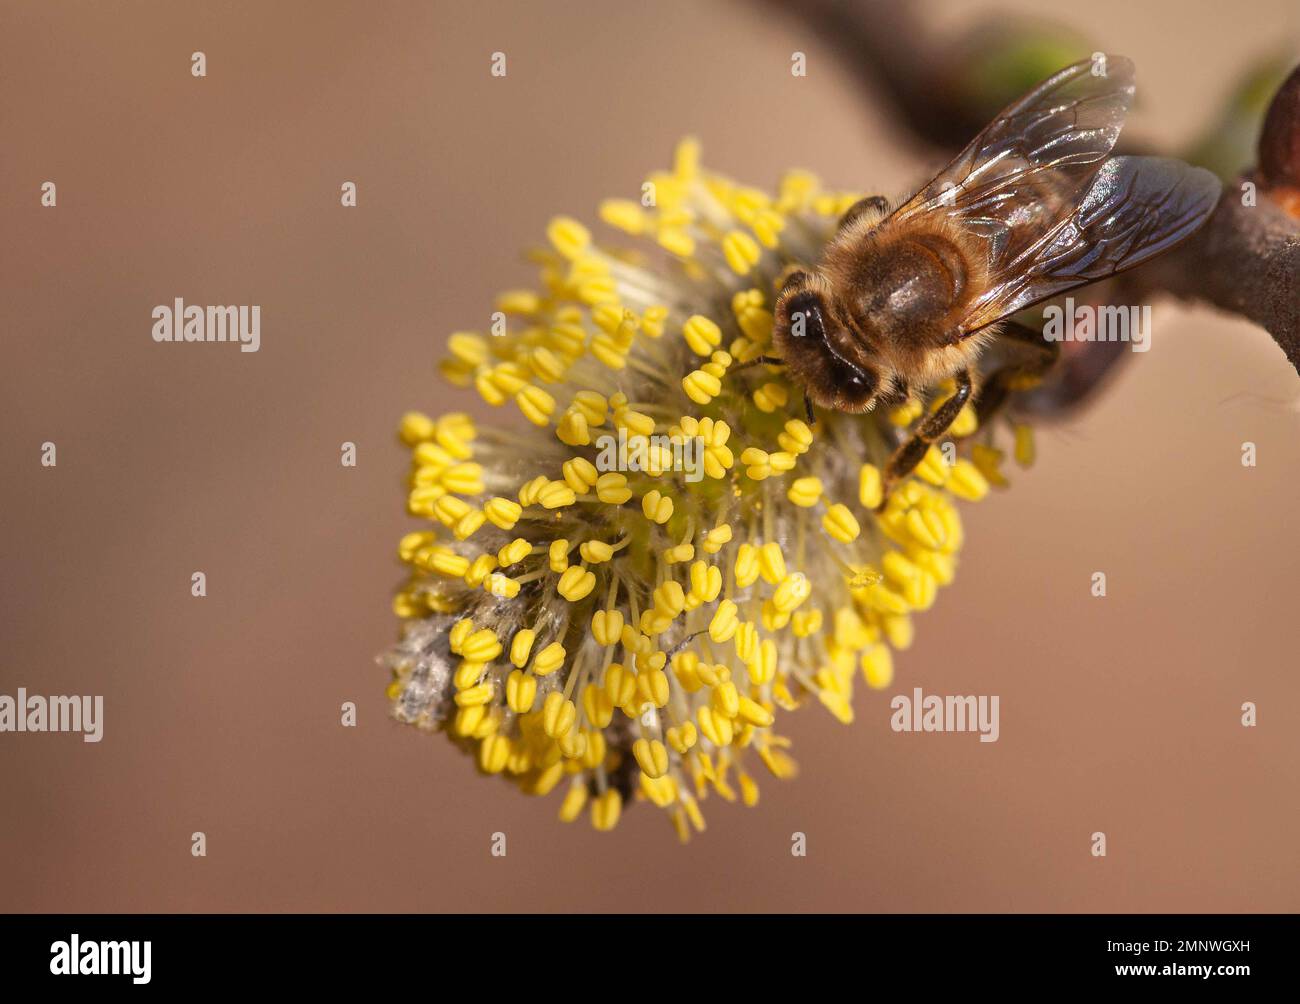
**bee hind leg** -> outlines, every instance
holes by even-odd
[[[893,453],[884,471],[882,500],[876,511],[883,511],[893,487],[914,470],[923,458],[931,445],[947,431],[971,397],[972,383],[969,371],[964,369],[955,374],[956,390],[936,410],[924,419],[916,432]]]
[[[974,401],[977,417],[981,426],[1001,409],[1010,395],[1016,391],[1030,389],[1056,362],[1060,354],[1060,343],[1046,341],[1037,330],[1012,321],[1003,328],[998,337],[1008,344],[1014,345],[1016,352],[1021,358],[1006,364],[995,370],[984,380]]]

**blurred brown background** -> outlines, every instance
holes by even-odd
[[[376,655],[390,640],[405,457],[393,434],[402,410],[472,404],[435,383],[433,365],[448,331],[485,327],[494,292],[530,279],[519,255],[557,210],[592,219],[599,197],[630,194],[683,133],[700,135],[709,164],[764,186],[796,163],[838,185],[898,192],[918,180],[918,152],[816,41],[770,10],[741,3],[468,4],[6,3],[0,32],[3,241],[1,693],[104,694],[105,738],[96,746],[71,735],[0,735],[0,910],[871,910],[1294,910],[1300,907],[1300,690],[1295,643],[1300,382],[1264,333],[1207,311],[1160,305],[1153,350],[1128,366],[1090,413],[1040,435],[1040,463],[1003,496],[969,509],[962,569],[899,662],[896,690],[1001,695],[1001,741],[890,733],[887,695],[860,693],[851,728],[814,708],[786,718],[803,772],[796,782],[766,781],[758,810],[707,801],[708,832],[681,848],[657,809],[638,805],[611,835],[556,822],[557,798],[535,801],[482,778],[450,745],[389,722]],[[1094,0],[1087,4],[925,4],[927,24],[954,31],[1008,9],[1054,16],[1138,63],[1141,106],[1129,128],[1159,144],[1184,144],[1211,118],[1238,72],[1298,32],[1294,0],[1236,4]],[[262,305],[262,351],[152,342],[150,308],[174,299]],[[358,182],[359,208],[338,206],[342,181]],[[359,728],[339,726],[342,701],[359,703]],[[58,208],[39,208],[42,181],[58,183]],[[342,441],[359,443],[359,467],[339,466]],[[1108,598],[1088,595],[1093,571],[1108,572]],[[1258,443],[1259,468],[1240,466],[1242,441]],[[207,572],[208,598],[190,598],[192,571]],[[808,77],[788,73],[794,49],[809,53]],[[789,855],[793,830],[808,833],[808,858]],[[43,441],[58,443],[58,468],[39,466]],[[1240,726],[1242,701],[1258,703],[1258,728]],[[508,834],[508,857],[489,856],[490,833]],[[508,78],[487,73],[495,50],[508,53]],[[1109,857],[1089,855],[1093,831],[1108,833]],[[190,856],[190,833],[207,833],[208,857]],[[207,53],[208,77],[189,75],[193,50]]]

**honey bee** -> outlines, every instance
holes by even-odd
[[[861,199],[844,216],[816,268],[787,275],[776,302],[773,344],[780,357],[762,357],[762,361],[782,365],[805,390],[806,406],[858,414],[952,378],[956,388],[894,453],[884,473],[887,488],[909,473],[971,400],[982,415],[997,407],[1010,391],[1048,368],[1058,348],[1035,331],[1005,321],[1010,315],[1060,293],[1113,275],[1160,254],[1194,233],[1214,210],[1221,188],[1214,174],[1173,159],[1110,155],[1134,95],[1133,65],[1123,57],[1098,54],[1060,71],[1004,110],[933,180],[891,213],[882,197]],[[1006,365],[985,377],[977,393],[971,376],[981,352],[998,337],[1017,344],[1024,361]]]

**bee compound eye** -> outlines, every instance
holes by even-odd
[[[824,341],[825,332],[821,298],[817,294],[805,292],[797,295],[789,301],[788,307],[791,336],[795,338],[806,337]]]

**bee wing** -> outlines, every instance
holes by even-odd
[[[1034,229],[1031,241],[1017,241],[1014,255],[992,256],[987,288],[973,303],[958,327],[962,336],[1052,296],[1136,266],[1184,240],[1204,223],[1217,203],[1221,190],[1220,181],[1209,171],[1168,158],[1120,156],[1106,160],[1094,176],[1092,184],[1076,208],[1045,230]]]
[[[1134,94],[1132,62],[1120,56],[1102,56],[1066,67],[1002,111],[942,172],[891,216],[899,222],[921,213],[950,217],[965,228],[974,226],[987,236],[996,255],[1015,255],[1016,231],[1039,222],[1050,205],[1037,210],[1026,197],[1031,193],[1052,194],[1058,203],[1073,208],[1090,186],[1092,178],[1115,144]]]
[[[963,336],[1055,294],[1133,267],[1192,234],[1213,208],[1221,188],[1211,173],[1175,161],[1142,157],[1109,157],[1134,96],[1133,65],[1124,57],[1101,54],[1064,69],[1000,113],[943,171],[890,218],[902,222],[921,215],[946,219],[970,238],[983,244],[984,289],[957,326]]]

